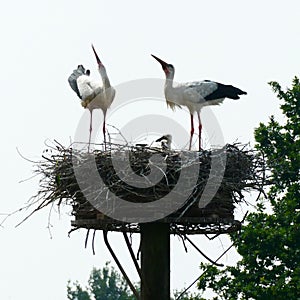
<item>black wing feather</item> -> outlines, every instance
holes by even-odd
[[[236,99],[234,100],[241,98],[238,96],[242,95],[246,95],[247,93],[231,85],[225,85],[220,83],[216,83],[218,84],[218,88],[213,92],[205,97],[205,100],[210,101],[208,100],[213,100],[225,98]]]
[[[76,93],[81,100],[82,98],[80,94],[77,83],[77,79],[81,76],[84,75],[88,75],[89,77],[90,71],[88,70],[84,70],[86,69],[82,66],[84,65],[78,65],[77,69],[73,70],[72,74],[69,76],[68,81],[71,87]]]

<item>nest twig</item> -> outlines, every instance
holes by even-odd
[[[96,190],[90,187],[83,191],[79,187],[74,171],[74,162],[80,165],[81,178],[88,177],[90,170],[87,161],[90,154],[67,148],[56,142],[53,147],[49,147],[44,151],[43,160],[35,164],[35,173],[41,176],[40,183],[40,188],[32,203],[36,204],[34,212],[55,203],[59,206],[63,204],[71,205],[76,219],[96,219],[99,212],[88,202],[86,196],[94,193],[106,195],[108,190],[124,200],[135,202],[152,202],[163,197],[172,191],[176,185],[181,171],[196,164],[200,165],[198,179],[193,191],[180,209],[171,215],[179,217],[207,215],[223,218],[233,218],[233,211],[236,203],[243,201],[245,192],[252,190],[262,191],[265,181],[265,165],[263,157],[253,150],[239,144],[227,145],[221,149],[206,150],[199,152],[196,159],[192,159],[183,165],[180,158],[181,151],[165,151],[158,148],[109,144],[106,151],[94,151],[93,154],[98,171],[105,184],[103,190]],[[212,201],[203,209],[199,209],[197,205],[206,186],[209,176],[217,176],[221,174],[211,174],[211,162],[213,157],[217,157],[226,154],[226,160],[225,171],[222,175],[220,186]],[[161,180],[154,185],[146,188],[136,187],[121,179],[133,173],[143,179],[147,179],[153,167],[157,167],[162,174]],[[121,164],[126,158],[125,153],[129,154],[129,163],[127,168],[123,169],[121,174],[115,170],[112,161],[112,156],[117,152],[119,156],[114,156],[114,160],[120,160]],[[151,158],[154,154],[162,157],[166,167],[160,169],[159,165],[153,165]]]

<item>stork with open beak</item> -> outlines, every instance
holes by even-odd
[[[166,77],[165,88],[164,86],[165,97],[168,105],[173,109],[177,106],[185,106],[189,109],[191,120],[191,126],[189,146],[189,150],[191,150],[193,134],[194,134],[194,122],[193,117],[195,112],[197,113],[199,125],[199,152],[201,148],[201,139],[202,125],[200,115],[201,109],[205,106],[221,104],[225,98],[228,98],[236,100],[240,98],[240,95],[246,95],[247,93],[231,85],[227,85],[208,80],[193,82],[179,84],[174,86],[173,82],[175,71],[174,65],[167,63],[156,56],[152,55],[161,65]]]
[[[98,70],[100,74],[102,81],[102,85],[100,82],[92,80],[90,77],[90,71],[85,69],[82,65],[78,65],[77,69],[75,69],[69,77],[68,81],[72,89],[76,92],[77,96],[81,99],[81,105],[86,108],[90,111],[90,122],[89,133],[88,152],[90,149],[91,138],[92,128],[92,118],[94,109],[101,109],[103,113],[104,117],[103,126],[104,144],[106,148],[106,114],[107,110],[110,106],[114,99],[115,95],[115,89],[111,86],[106,70],[92,44],[92,49],[96,58],[98,66]]]

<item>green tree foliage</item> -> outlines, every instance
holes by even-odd
[[[105,267],[101,269],[94,268],[91,273],[88,282],[88,287],[84,290],[77,281],[71,285],[70,281],[67,287],[67,294],[69,300],[134,300],[134,297],[130,291],[128,286],[126,282],[114,268],[109,266],[109,263],[106,263]]]
[[[257,148],[266,158],[271,184],[268,190],[268,199],[272,212],[266,210],[264,200],[259,200],[257,212],[251,213],[247,219],[248,225],[243,227],[241,233],[230,236],[236,244],[236,248],[242,259],[233,267],[228,267],[222,270],[202,264],[202,268],[208,267],[208,271],[198,284],[198,289],[203,290],[209,288],[213,289],[217,295],[214,299],[250,299],[261,300],[300,299],[300,177],[299,173],[300,161],[300,137],[300,86],[299,79],[295,78],[290,89],[283,91],[280,85],[276,82],[269,83],[280,101],[280,107],[285,118],[284,124],[279,124],[272,115],[267,125],[261,123],[255,131],[255,136],[257,143]]]
[[[134,300],[136,299],[133,294],[130,290],[126,282],[118,272],[112,267],[110,267],[108,261],[105,266],[101,269],[96,269],[94,268],[91,272],[88,282],[88,287],[84,289],[77,281],[72,284],[69,280],[67,287],[67,296],[69,300]],[[196,296],[196,294],[187,293],[179,299],[181,300],[206,300]],[[180,293],[181,292],[175,291],[175,300]],[[139,290],[138,286],[136,289]]]
[[[73,300],[91,300],[90,294],[86,291],[82,289],[82,288],[78,282],[73,283],[73,287],[71,287],[70,282],[69,280],[67,288],[67,293],[68,299]]]
[[[171,299],[178,299],[179,295],[180,296],[179,300],[205,300],[205,299],[201,297],[198,293],[192,293],[188,292],[184,293],[181,297],[182,291],[175,291],[174,294],[174,298]]]

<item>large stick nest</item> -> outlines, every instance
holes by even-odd
[[[62,203],[72,205],[73,214],[77,220],[99,219],[99,213],[87,200],[86,195],[93,196],[107,197],[108,190],[124,200],[135,202],[153,202],[165,196],[173,190],[183,169],[198,165],[198,178],[194,189],[181,208],[169,216],[178,218],[211,216],[224,219],[228,218],[233,219],[234,205],[244,200],[244,193],[253,190],[262,191],[264,184],[265,165],[262,157],[253,150],[239,144],[227,145],[221,149],[205,150],[200,152],[190,160],[182,164],[180,157],[181,151],[167,151],[157,148],[134,146],[129,146],[109,144],[109,150],[103,151],[95,150],[92,154],[67,148],[57,143],[45,150],[42,161],[37,164],[35,172],[41,175],[40,188],[34,203],[39,203],[35,211],[54,203],[61,205]],[[224,153],[226,157],[225,174],[211,174],[216,177],[221,176],[221,183],[215,196],[205,208],[199,208],[198,203],[205,187],[211,171],[212,158],[224,157]],[[153,165],[151,158],[154,154],[159,155],[162,159],[165,168],[156,166],[162,173],[161,180],[152,186],[144,188],[138,187],[128,184],[124,178],[132,176],[132,173],[144,180],[151,172]],[[81,180],[89,177],[91,155],[95,161],[100,176],[105,184],[101,190],[95,190],[93,183],[85,182],[87,187],[83,193],[79,186],[74,170],[75,165],[80,167]],[[115,162],[123,164],[129,156],[129,164],[120,171],[116,171],[112,162],[112,155]],[[220,159],[220,163],[225,162]],[[184,179],[188,181],[189,177]]]

